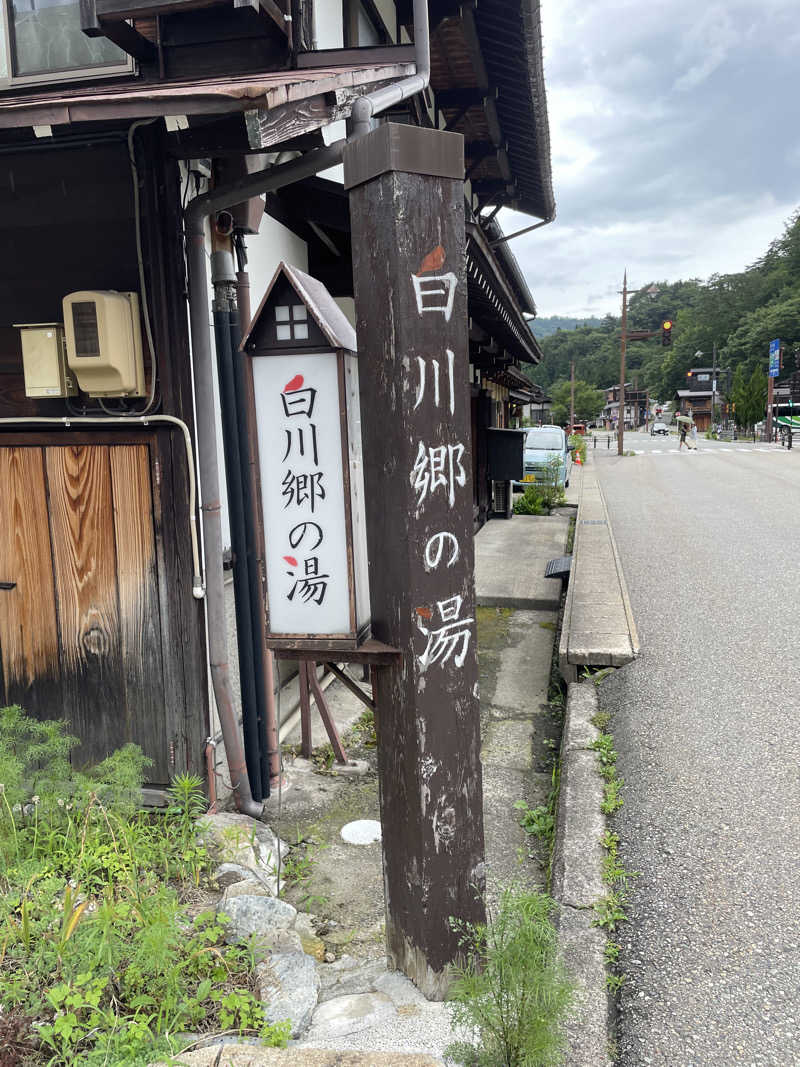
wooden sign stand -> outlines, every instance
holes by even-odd
[[[351,142],[344,153],[345,185],[349,190],[360,375],[367,536],[372,636],[402,654],[373,672],[383,835],[387,950],[392,964],[407,974],[430,999],[443,999],[449,984],[449,967],[461,951],[451,919],[484,922],[484,851],[477,658],[473,566],[472,491],[465,258],[463,137],[438,131],[388,123]]]

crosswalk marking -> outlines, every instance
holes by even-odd
[[[719,447],[715,448],[697,448],[693,450],[685,450],[686,454],[694,454],[708,456],[713,456],[723,452],[730,454],[750,453],[749,454],[759,453],[775,455],[779,454],[788,455],[790,450],[778,449],[772,449],[767,447],[745,448],[738,448]],[[676,449],[669,450],[653,449],[649,450],[639,449],[633,449],[634,454],[638,456],[648,455],[671,456],[682,454],[684,450]]]

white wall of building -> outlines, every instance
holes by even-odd
[[[342,0],[317,0],[314,5],[314,15],[317,49],[343,48],[343,7]]]

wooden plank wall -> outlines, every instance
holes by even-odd
[[[0,653],[6,703],[15,703],[31,694],[26,703],[31,713],[45,717],[60,689],[60,665],[44,472],[43,454],[41,450],[0,448],[0,486],[5,504],[0,510],[0,580],[16,583],[16,589],[0,592],[0,633],[6,635]]]
[[[102,646],[116,626],[122,675],[113,684],[101,673],[89,668],[85,703],[76,710],[87,721],[89,705],[113,706],[115,685],[132,692],[138,681],[161,676],[159,687],[139,686],[141,714],[155,744],[156,725],[165,737],[157,743],[172,755],[169,770],[205,771],[204,741],[209,729],[203,605],[192,598],[186,453],[180,432],[168,429],[74,432],[0,428],[0,448],[32,443],[51,446],[124,443],[138,446],[121,458],[112,448],[104,462],[75,451],[63,466],[35,449],[25,449],[0,466],[0,492],[17,510],[0,509],[0,564],[18,572],[18,546],[7,534],[23,521],[42,560],[34,566],[46,590],[44,557],[50,553],[50,520],[59,528],[58,587],[73,618],[80,618],[91,592],[93,608],[84,625],[84,650]],[[116,131],[105,128],[100,139],[90,130],[84,143],[58,149],[33,142],[10,153],[0,140],[0,416],[65,415],[64,401],[25,399],[17,322],[61,320],[61,298],[81,288],[138,290],[131,178],[123,125]],[[177,163],[167,158],[161,124],[137,131],[144,257],[159,366],[160,410],[183,419],[194,430]],[[63,689],[59,654],[35,660],[28,635],[36,619],[48,648],[55,649],[56,585],[51,581],[52,611],[38,593],[21,616],[23,635],[14,638],[20,650],[8,649],[29,704],[36,712],[56,705]],[[38,493],[26,491],[52,477],[65,496],[49,521]],[[107,562],[97,574],[87,575],[88,551],[84,537],[114,563],[113,598]],[[120,703],[98,734],[119,742],[119,716],[131,714]],[[151,518],[145,523],[140,510],[148,485],[154,489]],[[135,596],[128,585],[132,567],[146,577]],[[131,492],[114,495],[116,478],[127,478]],[[14,593],[0,596],[0,613],[12,610]],[[139,628],[134,620],[161,619],[159,640],[151,623]],[[75,512],[77,499],[85,500],[92,517]],[[36,673],[37,685],[30,687],[30,671]],[[117,141],[102,143],[110,133]]]

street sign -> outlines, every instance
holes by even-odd
[[[770,342],[769,352],[770,356],[769,363],[769,377],[774,378],[778,377],[780,372],[780,339],[775,339]]]

